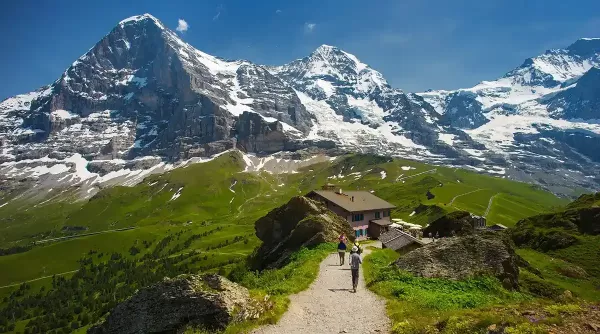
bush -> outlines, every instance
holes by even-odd
[[[583,312],[583,310],[579,305],[575,304],[554,304],[556,305],[551,305],[544,308],[545,311],[551,315],[557,317],[555,316],[564,315],[572,315]]]
[[[537,296],[549,298],[556,299],[562,294],[563,290],[559,287],[549,281],[543,279],[525,270],[522,270],[519,279],[521,288],[525,291]]]

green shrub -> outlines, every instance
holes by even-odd
[[[548,313],[553,316],[566,315],[571,315],[583,312],[583,310],[579,305],[575,304],[554,304],[556,305],[551,305],[544,308],[544,310]]]
[[[506,334],[547,334],[548,332],[547,330],[542,327],[543,326],[527,323],[522,323],[512,327],[506,328],[505,331]]]
[[[525,270],[520,271],[519,279],[520,285],[523,290],[537,296],[549,298],[556,299],[562,294],[563,290],[559,287],[549,281],[543,279]]]

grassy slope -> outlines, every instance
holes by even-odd
[[[105,189],[88,202],[76,204],[51,203],[23,210],[15,204],[0,208],[0,247],[5,248],[45,238],[64,236],[60,231],[63,226],[84,226],[89,229],[83,233],[135,226],[134,230],[95,235],[37,246],[28,252],[0,257],[0,271],[11,273],[0,277],[0,286],[72,270],[78,268],[78,259],[91,250],[107,254],[117,252],[127,255],[130,246],[146,241],[153,244],[149,251],[167,234],[182,232],[182,238],[206,230],[201,221],[210,221],[210,227],[221,226],[223,230],[207,238],[193,242],[186,248],[178,250],[173,256],[199,249],[219,259],[244,258],[259,244],[253,233],[253,224],[255,220],[288,200],[292,196],[306,193],[328,182],[333,182],[347,189],[375,190],[375,194],[399,206],[392,215],[424,225],[444,212],[456,209],[447,205],[451,198],[466,191],[488,187],[491,193],[498,193],[520,203],[526,202],[544,212],[564,203],[552,195],[535,189],[528,185],[454,169],[434,167],[416,162],[369,156],[348,156],[331,163],[322,163],[304,168],[300,173],[281,175],[243,173],[243,161],[237,153],[230,153],[209,162],[190,166],[161,175],[154,175],[135,187],[117,187]],[[506,210],[510,205],[497,207],[498,215],[503,215],[502,223],[510,225],[527,213],[525,209]],[[209,251],[204,248],[236,236],[247,237],[248,241]],[[433,206],[421,213],[409,216],[421,203]],[[47,279],[31,283],[34,290],[49,284]],[[0,299],[18,288],[0,289]],[[425,195],[430,190],[436,197],[428,201]],[[407,178],[434,168],[435,172]],[[180,198],[170,200],[181,187]],[[381,171],[386,171],[383,179]]]
[[[396,334],[439,333],[453,334],[460,333],[487,333],[490,325],[505,326],[505,333],[547,333],[547,329],[556,324],[562,325],[569,315],[580,313],[585,307],[576,302],[558,303],[554,300],[533,295],[525,288],[520,292],[510,292],[502,288],[499,280],[489,277],[480,277],[462,281],[419,278],[388,265],[400,256],[391,250],[384,249],[375,251],[364,260],[365,279],[370,289],[387,299],[387,311],[393,323],[392,332]],[[557,261],[543,254],[534,251],[520,250],[519,254],[525,257],[535,267],[540,269],[550,287],[557,289],[559,297],[561,290],[569,289],[576,294],[580,294],[590,301],[600,301],[600,294],[595,291],[586,294],[586,290],[595,290],[598,282],[587,278],[575,279],[560,274],[556,269],[571,266],[563,261]],[[532,324],[527,316],[527,312],[533,312],[539,320]]]
[[[94,248],[101,252],[126,251],[135,240],[155,240],[172,228],[180,228],[191,234],[198,223],[205,220],[232,227],[251,235],[254,221],[292,196],[306,193],[328,182],[334,182],[346,189],[374,190],[375,194],[398,206],[392,216],[424,224],[444,212],[455,209],[445,205],[456,194],[485,186],[506,194],[541,210],[548,210],[563,202],[552,195],[532,188],[528,185],[454,169],[436,167],[436,172],[394,182],[395,178],[415,175],[434,167],[416,162],[368,156],[350,156],[333,163],[323,163],[307,167],[301,173],[280,175],[242,173],[243,165],[240,155],[232,153],[206,163],[194,165],[161,175],[151,176],[136,187],[114,187],[102,191],[87,203],[76,205],[50,204],[34,208],[27,212],[10,212],[11,208],[0,208],[0,227],[5,240],[0,246],[22,245],[40,238],[39,233],[44,233],[45,237],[61,237],[60,229],[66,225],[88,227],[86,233],[135,226],[136,230],[91,236],[41,246],[29,252],[0,257],[0,266],[14,273],[0,277],[0,286],[23,280],[37,278],[44,272],[50,274],[73,270],[80,255]],[[524,208],[504,205],[499,211],[504,215],[503,223],[510,225],[528,212]],[[426,210],[423,214],[409,215],[422,203],[441,206],[438,210]],[[434,194],[445,194],[428,201],[425,195],[429,189]],[[181,196],[175,200],[170,199],[182,187]],[[345,177],[332,180],[330,176],[341,175]],[[44,220],[45,212],[50,212],[50,219]],[[381,170],[387,172],[384,180],[381,176]],[[402,166],[411,166],[411,170],[403,170]],[[186,227],[182,225],[189,221],[194,223]],[[22,263],[32,264],[23,269]]]

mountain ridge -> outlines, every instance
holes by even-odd
[[[558,193],[568,194],[571,186],[590,189],[600,184],[593,176],[600,158],[589,143],[600,134],[600,126],[589,120],[595,111],[588,106],[600,84],[596,84],[594,73],[584,75],[600,63],[596,39],[581,39],[571,45],[571,50],[550,50],[542,56],[534,57],[496,81],[483,82],[470,89],[408,93],[389,85],[383,75],[344,50],[324,44],[307,56],[280,66],[263,66],[244,60],[225,60],[195,49],[149,13],[122,20],[92,48],[73,63],[55,82],[36,91],[6,99],[0,103],[0,177],[14,184],[22,180],[31,180],[30,186],[50,175],[33,171],[41,165],[48,169],[60,164],[69,171],[77,171],[77,167],[68,167],[67,160],[79,161],[80,170],[92,168],[105,174],[122,169],[126,160],[136,170],[147,170],[166,163],[210,156],[234,148],[263,155],[279,152],[295,152],[301,156],[318,152],[333,155],[345,152],[358,152],[400,156],[489,173],[534,183]],[[576,122],[563,117],[582,114],[587,118]],[[563,167],[556,163],[566,157],[574,160]],[[549,75],[550,64],[559,69]]]

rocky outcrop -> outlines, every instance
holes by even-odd
[[[569,247],[578,243],[582,234],[587,235],[600,235],[600,193],[593,195],[583,195],[575,201],[569,204],[564,211],[534,216],[526,218],[518,222],[515,227],[509,230],[511,236],[514,242],[519,246],[528,247],[543,251],[551,251]]]
[[[105,321],[92,327],[88,330],[89,334],[175,333],[180,331],[188,325],[201,327],[211,330],[223,329],[230,324],[257,318],[268,308],[269,302],[257,301],[251,298],[247,289],[215,274],[207,274],[203,276],[193,275],[182,275],[172,279],[168,279],[139,291],[129,299],[115,307]]]
[[[476,216],[464,211],[455,211],[443,216],[429,224],[423,231],[424,235],[427,236],[431,233],[432,236],[449,237],[456,235],[460,236],[472,234],[475,232],[475,227],[483,223],[485,226],[485,218]]]
[[[415,275],[428,278],[434,278],[465,279],[480,275],[490,275],[498,278],[506,289],[518,289],[519,263],[524,261],[516,255],[513,245],[507,237],[498,233],[486,232],[467,236],[442,239],[426,245],[399,258],[394,265]]]
[[[256,221],[255,226],[256,235],[263,242],[253,258],[253,266],[258,269],[279,267],[285,264],[292,253],[303,247],[308,247],[327,242],[335,242],[341,233],[351,237],[353,236],[352,230],[348,222],[334,213],[318,202],[302,196],[294,197],[287,203],[273,210],[263,217]]]

